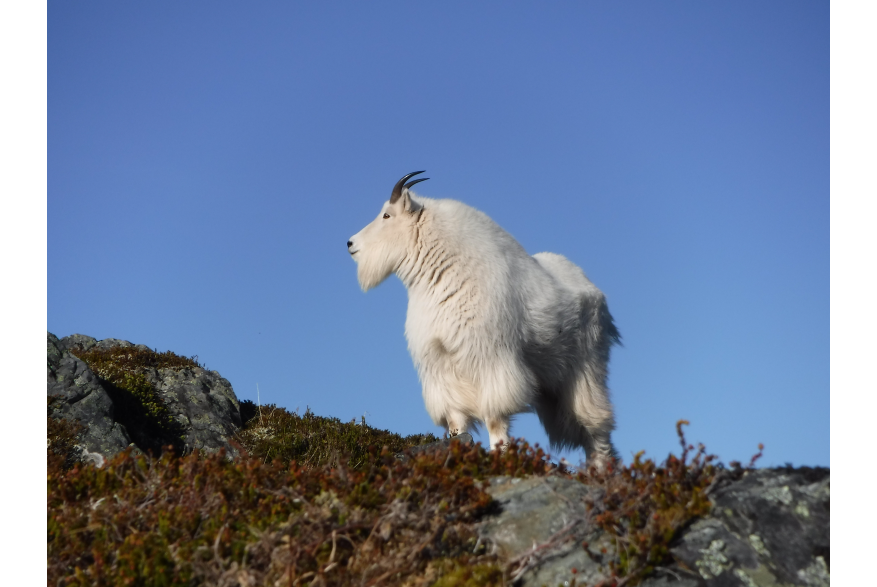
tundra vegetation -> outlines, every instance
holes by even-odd
[[[600,527],[613,543],[615,553],[600,558],[606,566],[607,586],[633,585],[672,561],[668,547],[684,527],[709,511],[709,492],[721,478],[740,475],[744,469],[737,462],[725,469],[701,446],[696,450],[684,440],[681,420],[677,426],[682,452],[659,464],[638,454],[628,466],[613,461],[604,469],[571,470],[555,464],[541,448],[512,439],[504,451],[490,451],[454,440],[444,449],[409,451],[413,447],[438,440],[430,434],[403,436],[356,422],[240,402],[243,425],[236,436],[241,456],[232,460],[223,452],[181,454],[173,442],[145,453],[128,448],[99,466],[81,460],[77,441],[85,429],[77,423],[53,417],[53,397],[49,397],[47,429],[47,572],[49,585],[145,586],[220,585],[506,585],[523,570],[521,560],[503,560],[478,538],[478,525],[497,508],[487,490],[493,477],[559,476],[602,489],[587,505],[592,523]],[[145,368],[198,365],[195,359],[129,347],[122,352],[77,352],[102,379],[112,382],[135,418],[137,412],[151,414],[160,430],[165,412],[162,397],[137,377]]]
[[[488,478],[499,475],[514,477],[560,475],[604,488],[604,498],[591,504],[595,521],[615,540],[618,555],[609,564],[609,584],[635,584],[668,559],[668,545],[680,529],[708,509],[706,493],[719,474],[732,474],[740,465],[725,470],[700,448],[692,458],[679,426],[682,455],[657,464],[638,455],[630,465],[576,472],[553,464],[541,449],[513,439],[503,453],[453,441],[448,449],[413,453],[403,462],[394,453],[433,438],[428,435],[401,436],[356,423],[245,403],[247,418],[239,436],[243,456],[233,461],[223,453],[178,455],[170,445],[157,455],[120,453],[100,467],[78,462],[74,439],[81,431],[75,423],[48,418],[48,581],[54,585],[505,585],[516,571],[514,564],[501,560],[477,540],[476,526],[492,509]]]

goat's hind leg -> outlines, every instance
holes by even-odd
[[[615,427],[613,409],[608,397],[608,393],[603,382],[586,371],[580,373],[571,389],[572,393],[571,402],[573,412],[577,421],[587,432],[588,441],[585,447],[589,464],[593,463],[601,468],[613,458],[618,456],[611,442],[610,436]]]
[[[592,450],[593,442],[587,430],[577,419],[570,402],[551,394],[545,394],[532,404],[534,409],[548,437],[551,447],[555,450],[582,448],[588,453]]]
[[[614,419],[611,406],[605,396],[605,391],[599,388],[595,389],[586,374],[581,374],[565,388],[541,396],[533,405],[553,448],[583,448],[588,462],[601,467],[616,455],[610,439],[611,432],[614,428]]]

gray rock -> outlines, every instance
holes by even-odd
[[[146,370],[146,377],[153,384],[171,412],[184,429],[185,453],[195,449],[212,452],[224,447],[232,458],[238,456],[238,450],[229,442],[242,424],[239,403],[230,383],[217,372],[198,368],[176,370],[174,369]]]
[[[644,587],[753,586],[775,587],[779,585],[830,586],[830,477],[828,469],[786,468],[755,470],[734,481],[727,481],[713,493],[711,514],[682,530],[670,549],[675,562],[642,582]],[[589,523],[585,499],[600,499],[599,490],[562,477],[514,479],[499,477],[490,480],[489,491],[496,501],[498,511],[487,517],[479,529],[482,543],[491,544],[500,557],[511,569],[517,584],[525,586],[569,585],[574,577],[578,585],[593,585],[608,577],[607,562],[615,555],[613,546],[599,529]],[[588,542],[587,552],[582,545],[583,540]]]
[[[81,347],[84,350],[88,350],[97,345],[97,340],[89,336],[78,334],[74,334],[63,338],[59,342],[59,346],[64,350],[68,350],[75,346]],[[55,337],[50,332],[49,336]]]
[[[84,460],[99,463],[132,444],[139,450],[157,449],[169,442],[167,438],[155,436],[155,431],[147,428],[142,415],[125,413],[118,404],[120,391],[94,374],[85,363],[70,353],[69,349],[77,345],[85,350],[93,348],[131,347],[148,350],[147,346],[110,338],[99,341],[85,335],[75,334],[60,340],[49,332],[47,336],[48,376],[48,394],[59,396],[53,416],[79,420],[87,429],[83,439]],[[241,424],[240,406],[230,383],[217,372],[195,367],[180,369],[145,369],[144,374],[166,405],[182,437],[179,448],[186,452],[196,449],[213,452],[224,448],[231,458],[239,453],[230,441]]]
[[[707,585],[738,585],[748,587],[755,585],[830,585],[830,470],[822,468],[784,468],[750,471],[740,480],[727,484],[716,491],[712,499],[714,506],[710,516],[693,524],[670,550],[680,563],[697,572]]]
[[[127,348],[135,346],[131,342],[119,339],[111,338],[107,338],[96,342],[96,347],[103,349],[108,349],[116,347]]]
[[[78,421],[86,427],[80,446],[87,453],[97,453],[108,456],[116,453],[131,445],[131,439],[125,427],[115,420],[114,404],[98,378],[83,361],[70,354],[65,344],[49,332],[47,338],[47,394],[59,399],[51,408],[51,416]]]
[[[513,578],[525,585],[567,585],[574,576],[580,585],[593,585],[606,578],[601,550],[604,546],[609,553],[613,552],[612,545],[602,538],[602,533],[591,524],[585,505],[585,498],[598,492],[572,479],[557,477],[541,477],[519,478],[495,477],[490,479],[490,486],[487,490],[492,496],[500,509],[500,513],[488,519],[480,528],[481,539],[492,545],[499,556],[512,566]],[[583,546],[584,541],[588,542],[587,551]]]

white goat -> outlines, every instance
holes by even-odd
[[[620,340],[602,292],[590,282],[581,269],[561,255],[543,252],[530,257],[515,239],[483,213],[455,200],[421,198],[408,190],[424,178],[404,183],[422,171],[408,174],[398,181],[378,217],[348,241],[348,249],[358,267],[358,281],[365,292],[395,273],[407,287],[409,299],[405,331],[409,349],[420,378],[426,408],[433,421],[453,435],[466,431],[477,419],[487,424],[491,446],[507,442],[511,416],[535,410],[554,448],[585,448],[589,462],[602,466],[615,453],[609,437],[615,423],[606,385],[610,346]]]

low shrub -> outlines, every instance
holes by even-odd
[[[242,458],[232,462],[224,454],[175,456],[170,450],[159,458],[132,455],[129,450],[111,459],[101,468],[76,464],[72,469],[50,468],[48,479],[48,577],[52,585],[338,585],[427,585],[446,577],[444,584],[502,584],[498,561],[481,548],[476,553],[473,524],[492,503],[485,489],[487,476],[545,474],[554,470],[542,451],[512,442],[504,455],[454,441],[448,450],[413,453],[404,464],[387,448],[369,450],[368,465],[355,468],[342,457],[335,466],[308,466],[292,461],[287,467],[279,460],[267,462],[260,458]]]
[[[745,470],[736,462],[732,462],[730,471],[717,462],[715,455],[707,455],[704,444],[700,444],[692,459],[688,459],[695,446],[687,444],[682,427],[690,423],[685,420],[679,420],[676,427],[682,449],[681,458],[671,454],[660,466],[650,459],[643,459],[643,452],[636,454],[632,463],[626,466],[610,466],[602,472],[592,469],[578,473],[577,478],[583,483],[601,488],[599,498],[592,499],[586,504],[594,522],[609,536],[615,547],[614,556],[608,561],[609,579],[606,584],[616,587],[635,585],[656,570],[672,563],[670,546],[681,530],[698,518],[707,515],[712,507],[708,495],[720,479],[740,476]],[[759,451],[750,462],[748,468],[752,468],[761,455]],[[587,543],[582,546],[590,553]]]
[[[357,469],[366,464],[377,448],[386,447],[393,453],[399,453],[408,448],[437,441],[437,437],[432,434],[414,434],[406,437],[366,425],[364,417],[360,422],[343,422],[336,418],[318,416],[307,410],[302,416],[271,404],[259,407],[247,400],[241,403],[241,414],[244,425],[236,439],[245,451],[254,457],[266,462],[278,459],[284,466],[294,461],[303,466],[337,465],[343,457],[350,468]]]
[[[669,547],[684,527],[710,511],[709,494],[721,478],[743,474],[738,462],[725,469],[701,444],[697,450],[684,439],[682,420],[676,426],[683,452],[658,465],[638,453],[631,464],[573,473],[552,464],[542,450],[513,440],[503,453],[453,441],[448,449],[410,453],[404,462],[394,454],[437,439],[430,434],[405,437],[359,423],[290,412],[272,405],[259,407],[242,401],[245,424],[238,436],[243,456],[232,462],[224,453],[180,455],[169,445],[158,458],[124,451],[99,468],[77,462],[76,442],[83,429],[76,424],[48,418],[48,576],[50,585],[141,586],[246,585],[403,585],[408,586],[505,585],[522,571],[513,562],[500,560],[477,541],[475,524],[494,506],[486,490],[489,476],[564,475],[602,490],[586,504],[592,524],[601,527],[616,549],[594,555],[585,542],[584,549],[607,568],[607,586],[635,585],[654,571],[673,563]]]

